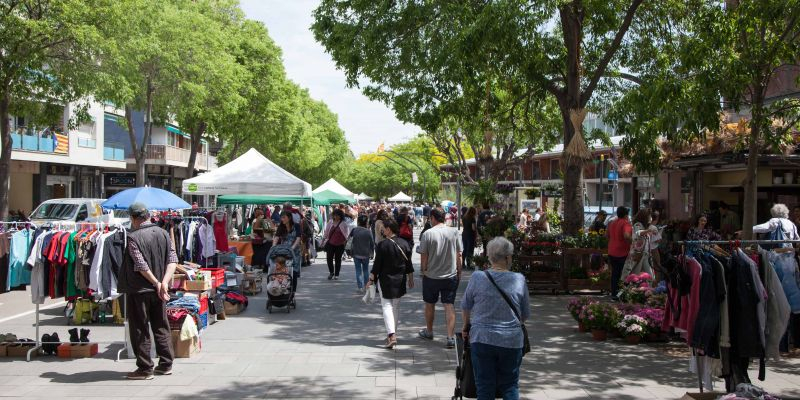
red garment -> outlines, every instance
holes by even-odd
[[[627,257],[630,251],[631,243],[625,239],[625,234],[632,235],[632,226],[628,220],[623,218],[613,220],[608,228],[609,237],[608,252],[608,256],[619,257]]]
[[[662,327],[662,331],[668,331],[671,326],[686,331],[687,343],[691,339],[695,323],[700,307],[700,284],[702,268],[698,261],[693,258],[686,258],[685,266],[689,275],[690,275],[692,284],[688,296],[680,296],[677,288],[669,287],[670,292],[669,297],[672,302],[672,307],[668,304],[665,311]],[[674,322],[674,317],[672,314],[672,308],[679,309],[680,313],[678,320]]]
[[[216,243],[216,249],[222,252],[229,252],[229,247],[227,229],[227,216],[223,217],[221,221],[217,219],[216,215],[212,214],[213,225],[213,229]]]

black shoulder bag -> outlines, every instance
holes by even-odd
[[[511,309],[519,322],[521,326],[523,333],[523,356],[531,351],[528,334],[526,327],[519,313],[507,295],[497,284],[491,275],[488,271],[484,271],[485,275],[487,276],[490,281],[500,293]]]

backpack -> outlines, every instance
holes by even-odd
[[[399,232],[399,236],[404,239],[409,240],[413,240],[413,232],[408,221],[408,217],[407,217],[405,218],[404,218],[400,225]]]
[[[786,239],[786,237],[783,230],[782,221],[781,222],[776,229],[767,235],[766,240],[782,241]],[[773,250],[777,248],[785,247],[787,245],[784,243],[777,243],[775,244],[762,244],[761,247],[766,250]]]

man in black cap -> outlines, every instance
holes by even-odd
[[[127,250],[118,285],[120,291],[126,294],[127,309],[131,342],[137,361],[137,370],[126,375],[131,380],[146,380],[153,379],[153,374],[168,375],[172,374],[173,352],[171,342],[171,334],[165,306],[169,299],[168,288],[178,262],[178,257],[167,231],[149,221],[149,212],[143,203],[134,203],[128,209],[130,215],[132,228],[128,235]],[[152,328],[159,363],[155,368],[150,355],[151,347],[149,330]]]

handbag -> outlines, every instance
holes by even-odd
[[[512,310],[515,316],[520,323],[523,334],[523,356],[531,351],[528,333],[525,325],[521,318],[519,313],[512,303],[510,299],[504,291],[497,285],[495,281],[491,275],[488,271],[484,271],[486,275],[490,281],[500,293],[503,298],[507,303]]]

